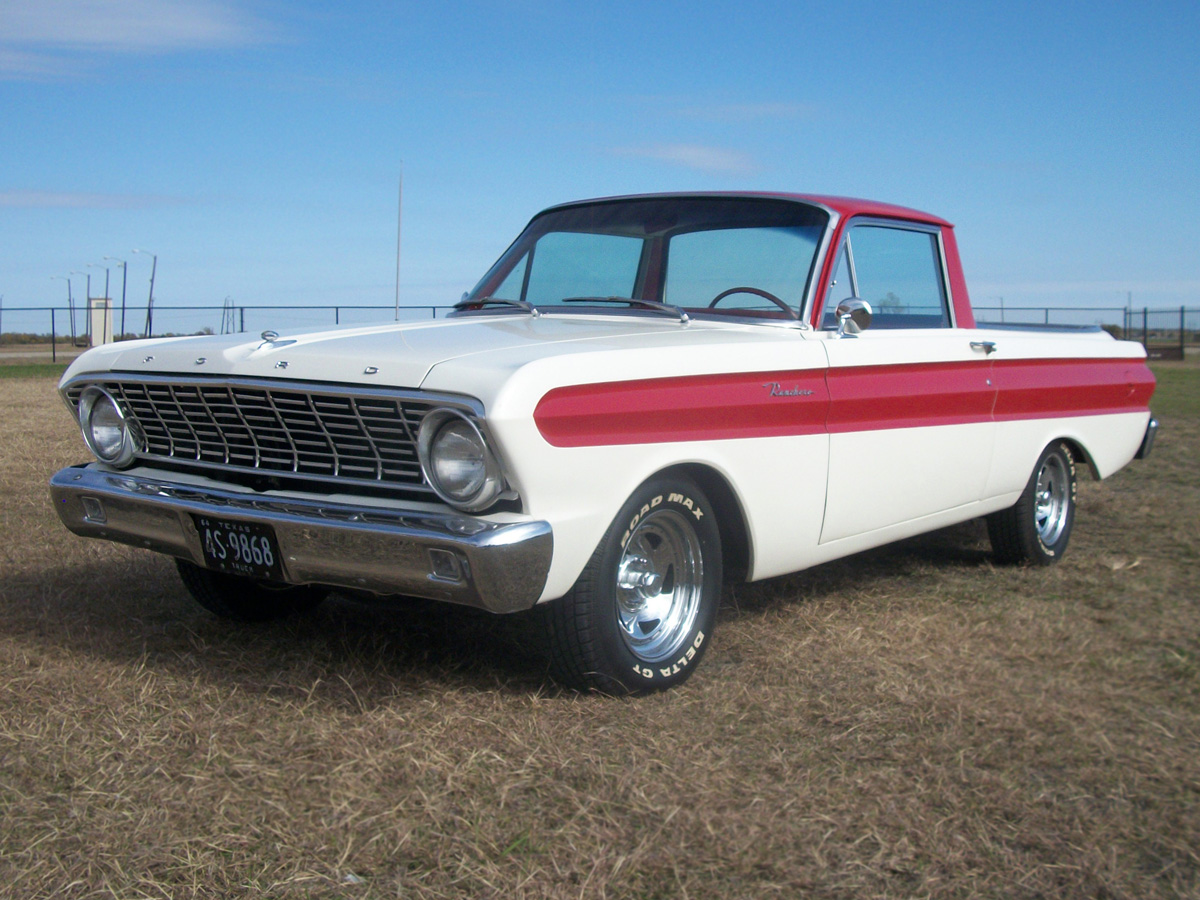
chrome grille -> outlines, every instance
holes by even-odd
[[[77,408],[79,396],[88,384],[98,384],[110,392],[144,437],[141,457],[227,469],[288,474],[312,478],[334,478],[378,485],[425,486],[416,451],[416,437],[423,415],[444,402],[427,396],[379,391],[361,393],[313,387],[276,386],[268,383],[227,380],[106,379],[72,384],[67,389],[68,400]]]

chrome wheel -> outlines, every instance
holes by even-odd
[[[1047,456],[1038,472],[1034,496],[1035,504],[1034,520],[1038,535],[1045,545],[1050,546],[1056,544],[1066,525],[1071,495],[1071,481],[1066,462],[1057,452]]]
[[[620,509],[569,593],[557,601],[541,604],[554,675],[565,684],[617,694],[645,694],[679,685],[692,675],[710,646],[721,595],[723,561],[719,511],[699,485],[687,477],[664,475],[648,479],[632,493]]]
[[[702,550],[695,529],[685,516],[671,509],[658,509],[642,518],[628,540],[619,560],[616,581],[617,597],[616,612],[621,636],[629,650],[645,663],[655,663],[670,659],[683,647],[695,622],[702,594],[704,578]]]
[[[1032,563],[1038,565],[1049,565],[1059,560],[1067,548],[1073,524],[1076,496],[1076,473],[1071,448],[1065,441],[1058,441],[1047,446],[1042,452],[1018,501],[1010,508],[990,514],[987,518],[988,531],[997,561],[1007,563]]]

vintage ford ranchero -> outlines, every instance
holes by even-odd
[[[215,614],[243,620],[267,619],[310,607],[333,588],[360,597],[417,596],[507,613],[538,607],[557,677],[571,684],[613,692],[646,692],[680,683],[695,669],[711,640],[723,579],[775,576],[983,515],[998,560],[1046,564],[1061,557],[1072,530],[1079,463],[1102,479],[1149,451],[1157,425],[1147,408],[1155,384],[1140,346],[1095,329],[976,327],[951,224],[915,210],[845,198],[771,194],[637,195],[565,204],[540,213],[447,318],[313,332],[134,341],[92,349],[68,368],[59,387],[97,461],[59,471],[50,482],[57,511],[70,531],[170,554],[191,596]]]

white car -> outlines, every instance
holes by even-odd
[[[569,684],[614,692],[644,692],[678,684],[692,673],[711,641],[723,580],[776,576],[974,517],[986,516],[996,556],[1006,562],[1052,563],[1066,548],[1074,518],[1077,464],[1104,478],[1148,451],[1157,426],[1147,407],[1155,385],[1141,346],[1096,329],[975,326],[951,225],[927,214],[879,203],[800,195],[696,194],[615,198],[559,205],[538,215],[449,317],[442,320],[307,332],[135,341],[93,349],[68,368],[60,387],[97,461],[59,471],[51,481],[56,508],[69,530],[170,554],[194,599],[220,616],[261,620],[309,607],[333,589],[365,597],[408,594],[508,613],[540,607],[558,677]]]

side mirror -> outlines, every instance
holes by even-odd
[[[854,336],[868,328],[872,322],[873,312],[868,302],[856,297],[850,297],[840,302],[835,311],[835,316],[838,322],[837,337]]]

